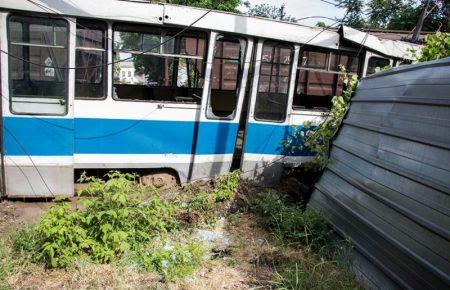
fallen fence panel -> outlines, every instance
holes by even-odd
[[[450,58],[392,69],[361,80],[341,129],[333,142],[329,164],[316,186],[309,205],[324,212],[331,225],[342,235],[350,238],[360,260],[364,259],[365,263],[354,263],[356,270],[369,286],[380,288],[448,289],[450,264],[450,75]]]

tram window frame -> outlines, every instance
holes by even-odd
[[[294,94],[292,104],[293,111],[306,110],[325,111],[330,109],[332,105],[331,99],[341,90],[343,90],[344,85],[340,77],[342,73],[339,70],[342,56],[350,58],[358,63],[348,72],[351,74],[358,75],[362,65],[361,58],[358,54],[351,51],[341,50],[332,50],[320,49],[312,47],[307,47],[300,52],[299,61],[296,76]],[[330,94],[308,94],[309,86],[309,80],[308,78],[310,73],[323,77],[333,77],[333,81],[328,83],[332,91]],[[314,67],[309,67],[307,62],[304,58],[305,52],[316,52],[326,54],[326,65],[321,70]],[[302,85],[303,81],[300,81],[304,74],[306,74],[306,87]],[[325,90],[324,85],[320,85],[319,90]],[[327,84],[323,80],[321,84]]]
[[[113,45],[112,50],[114,62],[112,79],[111,83],[113,99],[119,101],[128,101],[158,103],[187,104],[201,105],[206,69],[206,59],[208,51],[209,36],[207,32],[202,30],[187,30],[180,34],[178,29],[174,28],[135,24],[123,23],[115,23],[113,26]],[[142,55],[165,59],[172,62],[168,69],[172,66],[177,68],[176,70],[172,69],[169,79],[170,84],[166,86],[149,84],[143,85],[139,85],[145,87],[144,98],[121,98],[117,92],[116,85],[128,85],[117,83],[114,73],[117,67],[116,63],[124,63],[115,57],[121,52],[126,53]],[[190,70],[187,62],[192,59],[193,61],[193,68],[196,73],[195,76],[196,86],[192,87],[188,87],[180,86],[178,82],[180,74],[179,63],[186,63],[186,70]],[[137,47],[133,48],[117,48],[117,33],[128,33],[126,32],[139,34],[138,45],[140,50],[135,50]],[[195,54],[190,54],[183,45],[182,40],[192,38],[197,39],[196,50]],[[150,89],[157,89],[164,94],[165,98],[148,99]],[[154,48],[149,51],[145,46],[157,38],[160,45]],[[178,90],[182,92],[188,96],[176,96]],[[200,71],[195,71],[200,63]],[[165,88],[169,93],[164,93]],[[203,45],[200,44],[203,40]],[[170,39],[168,42],[166,38]],[[134,86],[132,84],[127,86]]]
[[[25,56],[22,56],[23,60],[15,58],[9,54],[8,59],[8,75],[9,97],[9,109],[12,114],[19,115],[66,116],[69,111],[68,102],[69,104],[69,75],[67,67],[69,66],[70,48],[70,26],[68,21],[64,18],[50,17],[45,17],[29,14],[19,14],[13,13],[8,16],[7,21],[7,39],[8,51],[11,55],[12,45],[18,46],[22,47],[22,54],[25,52],[24,48],[28,46],[28,61]],[[14,81],[25,81],[26,75],[29,82],[33,82],[31,66],[40,67],[44,69],[44,77],[46,73],[47,68],[50,75],[53,68],[53,74],[57,76],[57,69],[59,74],[64,73],[61,82],[65,92],[59,96],[29,95],[31,99],[50,99],[59,100],[59,103],[48,103],[46,104],[64,105],[64,111],[60,113],[50,112],[39,112],[19,111],[15,110],[13,104],[15,96],[13,95],[14,89]],[[16,22],[21,23],[22,29],[24,24],[28,24],[29,30],[31,25],[39,25],[43,26],[64,28],[65,30],[62,35],[65,35],[65,41],[59,45],[55,31],[53,31],[53,44],[45,44],[35,43],[31,40],[30,35],[28,41],[24,41],[16,42],[12,41],[11,26],[11,22]],[[53,63],[47,66],[47,64],[32,64],[35,62],[30,60],[30,48],[46,48],[52,52],[57,48],[66,50],[63,54],[65,65],[53,65]],[[22,68],[22,78],[13,79],[13,62],[17,61]],[[36,82],[41,82],[57,83],[55,82],[42,80],[42,76],[40,76],[41,80],[33,80]],[[31,104],[40,104],[43,102],[27,102]],[[23,31],[20,37],[24,38]],[[59,23],[58,27],[54,23]],[[28,71],[25,69],[28,65]]]
[[[366,76],[369,76],[374,74],[377,73],[376,68],[383,68],[383,67],[391,65],[391,59],[379,56],[371,56],[368,60],[367,65]],[[371,62],[371,61],[376,60],[387,61],[387,64],[384,66],[375,66],[375,67],[371,66]],[[374,68],[372,69],[371,67],[372,67]],[[370,69],[370,73],[369,71]]]
[[[101,69],[102,76],[100,82],[97,84],[100,84],[102,89],[102,95],[99,97],[95,97],[77,96],[77,86],[85,84],[88,86],[93,84],[98,85],[95,83],[88,83],[90,82],[83,83],[77,81],[77,70],[84,70],[76,68],[75,73],[75,91],[74,95],[75,99],[88,100],[96,100],[100,101],[106,99],[108,94],[108,55],[109,51],[108,40],[109,39],[108,32],[108,26],[106,22],[102,21],[95,21],[84,19],[77,19],[77,25],[76,30],[78,31],[79,27],[84,30],[101,30],[103,43],[102,44],[102,49],[98,48],[94,48],[88,47],[78,46],[78,34],[76,33],[75,56],[75,62],[77,65],[77,53],[79,50],[84,51],[103,51],[102,59],[101,63],[96,65],[101,65],[100,69]]]
[[[294,53],[294,46],[289,43],[268,40],[264,41],[262,51],[261,58],[261,62],[258,80],[258,84],[256,90],[256,97],[253,116],[256,121],[260,121],[278,123],[283,123],[286,121],[289,98],[290,82],[291,82]],[[284,95],[283,103],[277,103],[285,108],[284,109],[281,113],[280,118],[276,119],[258,116],[260,112],[258,112],[258,107],[259,103],[262,99],[263,94],[270,94],[271,88],[272,77],[287,78],[286,87],[286,93],[276,93]],[[290,49],[289,59],[289,63],[281,63],[283,62],[274,63],[274,57],[277,53],[273,50],[277,48],[277,47],[283,49]],[[273,45],[272,52],[271,56],[269,60],[264,60],[263,57],[265,48],[267,44]],[[262,76],[269,77],[269,86],[267,92],[261,90],[261,84]],[[279,75],[281,65],[288,66],[288,72],[287,76]],[[262,74],[264,64],[270,64],[270,75]],[[274,70],[274,65],[277,64],[278,66],[276,75],[272,74]],[[280,59],[281,55],[280,52],[278,52]],[[261,114],[265,114],[262,111]],[[271,102],[274,103],[273,99]]]
[[[217,34],[214,50],[213,61],[211,69],[210,84],[209,92],[208,97],[206,117],[209,119],[224,120],[232,120],[236,116],[236,112],[238,105],[242,82],[241,79],[243,73],[245,62],[246,53],[248,42],[246,38],[227,34]],[[225,89],[221,88],[222,84],[223,74],[225,69],[225,65],[222,61],[220,64],[220,75],[219,88],[214,88],[214,81],[213,81],[215,69],[215,60],[230,61],[236,61],[237,67],[235,84],[235,89]],[[223,116],[216,115],[213,108],[212,99],[213,94],[215,89],[215,91],[235,92],[234,95],[235,98],[233,111],[229,115]],[[219,41],[237,44],[239,47],[238,58],[229,57],[223,56],[224,52],[224,48],[222,45],[222,56],[216,56],[217,51],[218,53],[218,48],[217,44]]]

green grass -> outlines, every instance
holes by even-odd
[[[330,245],[328,238],[329,230],[321,214],[309,209],[303,211],[299,205],[293,204],[287,205],[283,196],[272,190],[270,190],[265,193],[258,196],[251,202],[251,209],[258,214],[262,223],[269,228],[276,238],[283,244],[289,244],[296,243],[318,252],[328,249]]]
[[[197,185],[193,184],[167,194],[147,189],[135,183],[136,176],[112,171],[105,180],[84,176],[83,180],[91,183],[82,193],[81,206],[75,207],[65,201],[59,201],[47,210],[36,224],[11,232],[0,239],[0,289],[8,289],[8,283],[16,284],[16,273],[28,273],[34,269],[50,274],[56,268],[64,268],[66,272],[74,273],[88,285],[101,287],[102,283],[117,283],[123,286],[135,279],[141,279],[140,273],[154,283],[172,283],[192,273],[209,259],[208,248],[200,242],[192,238],[192,233],[195,228],[213,224],[219,211],[226,208],[225,203],[240,198],[246,201],[239,214],[244,214],[248,208],[258,215],[259,224],[276,238],[270,244],[277,254],[267,258],[261,256],[257,261],[268,265],[274,274],[267,286],[280,289],[358,289],[353,276],[336,262],[335,251],[328,240],[329,230],[322,215],[309,210],[303,211],[298,205],[290,203],[276,191],[252,187],[254,191],[245,196],[236,196],[240,182],[239,173],[235,172],[221,177],[210,183]],[[223,262],[229,267],[238,267],[249,261],[234,258],[232,253],[228,253],[229,259]],[[103,277],[97,264],[102,264],[115,274]],[[230,225],[238,226],[238,216],[229,215]],[[253,248],[255,255],[264,252],[262,245]],[[339,244],[337,253],[345,253],[346,244]],[[186,216],[198,217],[193,223],[185,221]],[[131,269],[131,276],[125,272]],[[42,273],[38,277],[45,279]]]
[[[16,266],[16,264],[13,258],[13,254],[10,246],[6,244],[6,241],[2,240],[0,240],[0,289],[8,289],[7,284],[7,279],[11,274],[14,270]]]
[[[332,245],[329,238],[330,232],[323,215],[310,209],[302,210],[298,205],[287,202],[284,196],[270,189],[269,191],[254,198],[250,205],[251,210],[258,214],[261,225],[269,229],[278,242],[281,249],[285,247],[294,247],[305,255],[301,258],[287,258],[281,265],[277,265],[273,281],[269,281],[270,287],[278,289],[359,289],[360,287],[356,281],[354,275],[345,267],[348,263],[348,255],[350,244],[344,240]]]
[[[308,257],[302,261],[292,262],[284,266],[275,273],[274,280],[270,281],[271,286],[276,289],[290,289],[294,290],[307,289],[334,289],[338,290],[345,289],[362,289],[355,281],[354,275],[348,271],[342,268],[333,261],[319,260],[313,257]]]

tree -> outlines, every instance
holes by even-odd
[[[165,2],[165,3],[182,5],[198,7],[225,11],[234,12],[240,12],[237,8],[241,3],[243,1],[239,0],[167,0],[163,1],[159,1],[161,2]]]
[[[413,37],[412,38],[412,42],[417,42],[419,39],[420,33],[422,29],[424,21],[427,16],[428,9],[430,1],[431,0],[426,0],[423,4],[422,10],[416,25],[414,29]]]
[[[364,27],[365,23],[365,21],[363,17],[364,1],[365,0],[335,0],[335,5],[336,7],[345,9],[346,13],[344,19],[342,20],[343,24],[356,28],[360,28]]]
[[[165,3],[182,5],[213,9],[238,13],[243,13],[236,8],[240,5],[242,5],[248,9],[247,14],[251,16],[256,16],[269,18],[278,20],[296,22],[296,18],[286,13],[286,8],[284,3],[279,6],[273,5],[264,4],[260,4],[252,6],[248,0],[159,0]]]
[[[247,1],[243,3],[248,9],[247,14],[251,16],[256,16],[279,20],[286,21],[296,22],[296,19],[292,16],[287,14],[286,11],[285,5],[284,3],[280,6],[264,4],[259,4],[252,7],[248,1]]]
[[[365,26],[373,28],[380,28],[411,31],[415,28],[418,19],[427,0],[338,0],[334,0],[334,6],[345,9],[346,16],[343,22],[350,27],[360,28]],[[429,0],[428,8],[425,14],[426,16],[423,25],[423,30],[428,31],[449,31],[450,25],[450,0]]]

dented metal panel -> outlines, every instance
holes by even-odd
[[[45,13],[57,15],[99,19],[105,19],[119,21],[125,21],[141,23],[156,24],[163,24],[164,4],[156,3],[151,3],[147,1],[131,1],[109,0],[97,0],[93,1],[77,0],[35,0],[31,1],[25,0],[0,0],[0,7],[4,9],[32,12]]]
[[[401,287],[424,289],[444,289],[449,287],[450,255],[450,67],[450,57],[442,60],[392,69],[361,80],[343,125],[333,143],[330,162],[313,193],[310,205],[314,208],[322,210],[339,233],[351,239],[357,252],[363,256],[383,274],[382,279],[373,274],[373,266],[359,268],[367,280],[379,287],[389,281]]]
[[[212,11],[192,26],[194,27],[208,29],[225,32],[231,32],[240,34],[273,39],[277,39],[289,42],[298,43],[306,43],[317,46],[333,49],[339,49],[339,33],[333,30],[327,30],[322,28],[305,26],[300,24],[263,18],[216,11]],[[208,11],[207,9],[196,8],[176,5],[165,5],[165,16],[164,23],[178,25],[186,25],[186,23],[193,23]]]
[[[422,46],[407,42],[395,40],[383,39],[369,33],[370,32],[365,32],[346,26],[342,26],[342,38],[348,40],[357,44],[362,44],[370,50],[378,52],[388,56],[405,59],[413,60],[414,58],[413,52],[418,50]]]

